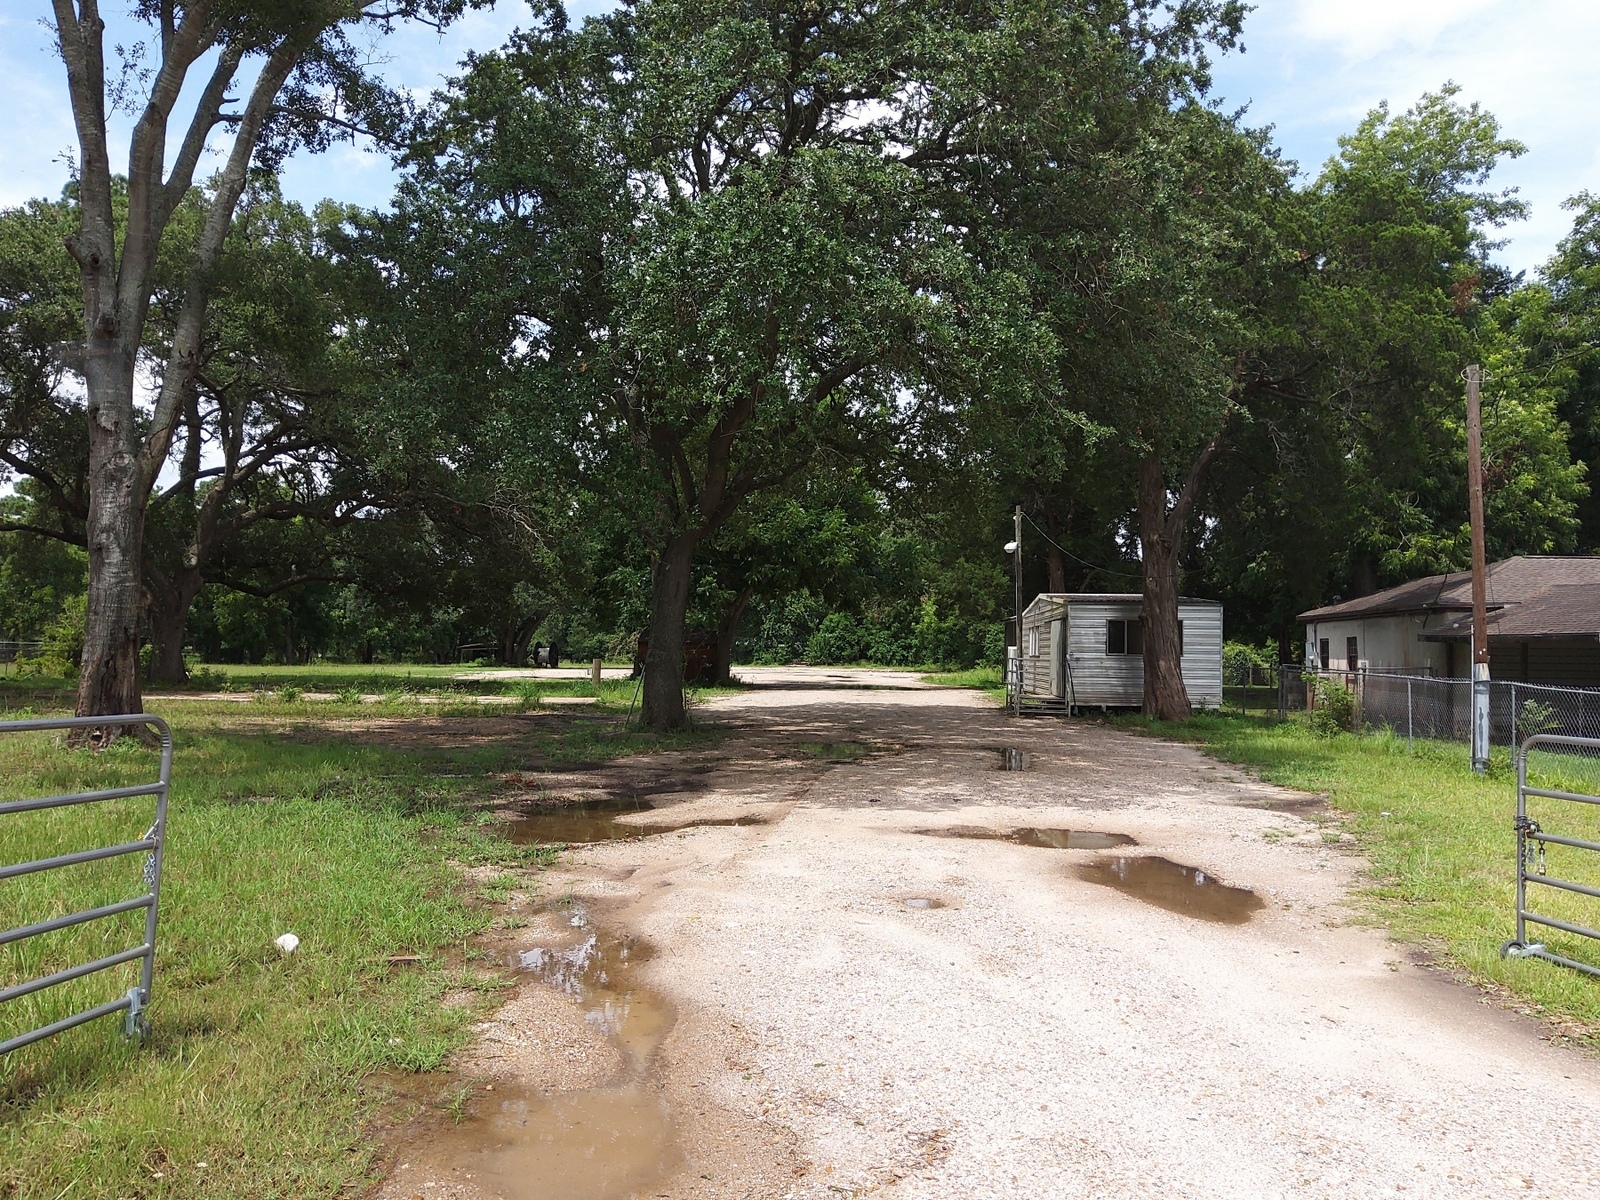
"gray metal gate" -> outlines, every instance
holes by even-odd
[[[1529,942],[1526,926],[1531,923],[1600,941],[1600,929],[1530,910],[1527,885],[1531,884],[1600,899],[1600,888],[1575,881],[1553,877],[1546,872],[1546,846],[1555,845],[1600,854],[1600,842],[1547,832],[1527,814],[1529,796],[1600,807],[1600,795],[1528,786],[1528,753],[1541,746],[1573,754],[1600,755],[1600,739],[1541,734],[1527,738],[1517,755],[1517,812],[1515,826],[1517,841],[1516,936],[1501,947],[1503,957],[1538,957],[1599,977],[1600,968],[1549,951],[1542,942]]]
[[[0,1005],[128,962],[142,960],[140,982],[125,995],[0,1042],[0,1056],[95,1019],[121,1011],[127,1036],[142,1036],[148,1026],[143,1012],[150,1003],[155,953],[158,904],[173,751],[171,732],[165,721],[148,713],[115,717],[60,718],[0,722],[0,733],[142,725],[157,731],[161,745],[159,779],[146,784],[0,803],[0,819],[11,814],[145,796],[156,797],[154,820],[147,833],[137,841],[0,866],[0,880],[143,852],[147,855],[143,873],[144,893],[129,899],[0,932],[0,947],[78,925],[141,909],[145,910],[144,939],[138,946],[0,990]]]

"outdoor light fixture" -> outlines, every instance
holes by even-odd
[[[1008,554],[1015,553],[1018,548],[1018,542],[1012,541],[1005,544],[1003,548],[1004,552]]]

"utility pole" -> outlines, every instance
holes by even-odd
[[[1022,581],[1021,577],[1022,563],[1022,530],[1023,512],[1021,504],[1016,504],[1014,511],[1014,537],[1012,545],[1014,564],[1014,643],[1014,663],[1007,663],[1015,675],[1016,713],[1020,717],[1022,682],[1021,678],[1022,646],[1021,607]]]
[[[1472,686],[1471,763],[1474,773],[1484,774],[1488,765],[1490,733],[1490,657],[1487,624],[1487,593],[1481,441],[1480,367],[1474,363],[1466,368],[1467,391],[1468,481],[1472,563]]]

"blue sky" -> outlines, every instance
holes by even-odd
[[[1450,79],[1463,86],[1462,100],[1477,100],[1500,117],[1507,134],[1528,144],[1529,154],[1501,168],[1496,183],[1518,188],[1533,207],[1532,218],[1505,231],[1511,240],[1499,257],[1514,269],[1536,269],[1571,225],[1560,202],[1582,189],[1600,191],[1600,72],[1594,65],[1594,48],[1600,45],[1600,0],[1262,0],[1246,23],[1245,52],[1227,55],[1217,63],[1215,93],[1233,105],[1248,104],[1251,124],[1272,125],[1285,152],[1312,173],[1336,148],[1336,140],[1382,99],[1399,109]],[[0,206],[59,192],[73,143],[62,69],[50,50],[47,0],[5,0],[0,9],[0,108],[6,131],[0,143]],[[425,94],[443,81],[468,50],[495,47],[527,11],[518,0],[501,0],[495,9],[472,14],[442,37],[421,27],[398,32],[377,43],[384,74],[393,82]],[[283,185],[290,196],[308,204],[325,197],[381,207],[388,198],[394,176],[384,156],[343,144],[322,155],[297,157],[286,168]],[[574,15],[609,6],[597,0],[571,4]],[[126,153],[126,121],[121,126],[122,154]]]

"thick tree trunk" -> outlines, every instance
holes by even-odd
[[[1064,524],[1057,516],[1053,507],[1044,503],[1041,507],[1050,541],[1046,543],[1046,549],[1048,572],[1048,591],[1057,594],[1066,592],[1066,556],[1057,544],[1063,540],[1065,535]],[[1069,521],[1071,511],[1069,507]]]
[[[81,716],[138,713],[142,707],[139,662],[144,518],[148,487],[140,462],[141,439],[133,423],[131,359],[113,339],[92,336],[85,372],[88,395],[89,457],[89,505],[86,523],[89,579],[84,647],[74,712]],[[117,737],[118,727],[108,727],[101,742]]]
[[[1160,720],[1185,720],[1193,713],[1182,678],[1178,607],[1179,583],[1179,540],[1183,525],[1170,519],[1165,477],[1160,457],[1151,453],[1140,464],[1138,496],[1143,585],[1143,665],[1144,672],[1143,713]]]
[[[187,678],[183,652],[188,614],[201,586],[198,571],[188,572],[174,584],[164,588],[152,589],[147,610],[147,626],[151,644],[150,679],[155,682],[182,684]]]
[[[687,532],[674,537],[658,559],[652,580],[652,604],[648,636],[648,651],[644,666],[642,717],[646,724],[658,732],[687,728],[687,719],[683,694],[683,680],[685,656],[685,626],[694,551],[699,537],[698,532]]]
[[[726,611],[718,628],[713,669],[713,683],[720,685],[731,683],[731,662],[738,626],[752,596],[752,589],[747,587],[739,594]]]

